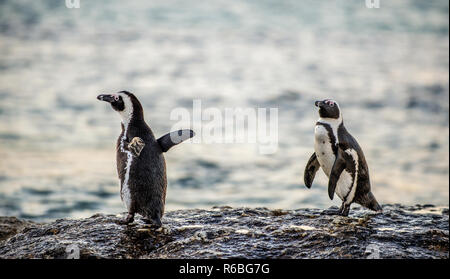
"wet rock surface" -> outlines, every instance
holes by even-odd
[[[142,220],[138,217],[133,225],[125,226],[116,223],[126,216],[97,214],[85,219],[73,220],[60,219],[51,223],[39,224],[8,217],[0,217],[0,258],[173,258],[449,258],[449,232],[448,207],[437,207],[430,205],[405,206],[399,205],[384,205],[382,214],[372,212],[355,206],[348,217],[323,215],[321,209],[272,210],[265,208],[242,208],[216,207],[209,210],[192,209],[167,212],[163,219],[163,227],[156,230],[145,226]]]
[[[15,217],[4,217],[0,216],[0,241],[4,240],[18,233],[24,229],[25,227],[29,227],[33,226],[34,223],[30,221],[22,220],[19,219]]]

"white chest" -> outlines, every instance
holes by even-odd
[[[325,174],[329,177],[333,165],[335,160],[335,156],[333,152],[331,140],[327,129],[322,125],[316,125],[315,130],[315,152],[319,163]]]
[[[133,159],[132,153],[129,151],[125,149],[125,143],[128,126],[129,125],[125,126],[125,130],[120,142],[120,151],[127,154],[127,161],[125,167],[125,176],[122,184],[121,191],[121,197],[126,206],[129,211],[131,207],[131,195],[128,183],[129,181],[130,172],[131,166]]]

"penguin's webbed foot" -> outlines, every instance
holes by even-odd
[[[128,149],[131,151],[134,156],[138,157],[145,146],[145,145],[144,141],[140,138],[138,137],[134,137],[128,145]]]
[[[134,214],[131,214],[129,213],[126,218],[117,222],[118,224],[123,225],[127,225],[133,222],[134,222]]]
[[[160,218],[151,219],[145,218],[142,220],[149,226],[156,229],[161,227],[162,226],[162,222],[161,222]]]
[[[342,216],[347,217],[349,213],[350,207],[351,206],[344,203],[343,202],[339,210],[339,215]]]
[[[337,207],[333,206],[321,212],[321,215],[335,215],[344,216],[344,217],[348,216],[350,208],[350,205],[347,205],[344,203],[343,202],[341,206],[338,210]]]
[[[339,211],[337,215],[341,216],[346,217],[349,215],[349,211]]]

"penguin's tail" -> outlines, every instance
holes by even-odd
[[[367,195],[366,206],[369,209],[374,210],[372,211],[382,212],[382,208],[378,203],[375,197],[372,193],[373,192],[369,192]]]
[[[195,135],[194,131],[188,129],[184,129],[182,130],[174,131],[167,134],[159,138],[157,141],[160,146],[162,151],[166,152],[171,148],[176,145],[186,140],[191,138]]]

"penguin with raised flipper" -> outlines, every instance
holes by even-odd
[[[368,166],[361,148],[353,136],[348,132],[344,126],[341,112],[338,103],[329,99],[321,101],[316,101],[315,104],[319,109],[319,119],[316,123],[315,130],[315,151],[310,158],[306,166],[304,173],[304,183],[310,189],[316,173],[320,167],[329,178],[328,187],[328,192],[330,199],[333,199],[335,192],[343,202],[338,212],[328,211],[325,213],[338,214],[344,216],[348,216],[351,204],[355,202],[369,209],[380,212],[383,211],[371,191]]]
[[[121,127],[122,131],[117,141],[117,169],[121,187],[120,192],[121,198],[128,210],[128,215],[125,220],[120,223],[127,224],[134,222],[134,215],[137,213],[143,216],[145,221],[153,226],[158,227],[162,225],[161,220],[164,210],[167,184],[165,160],[162,152],[167,152],[170,148],[194,136],[193,130],[181,130],[169,133],[156,140],[151,129],[145,122],[142,106],[134,94],[126,91],[122,91],[115,94],[103,94],[98,96],[97,99],[110,103],[113,109],[119,113],[122,119]]]

